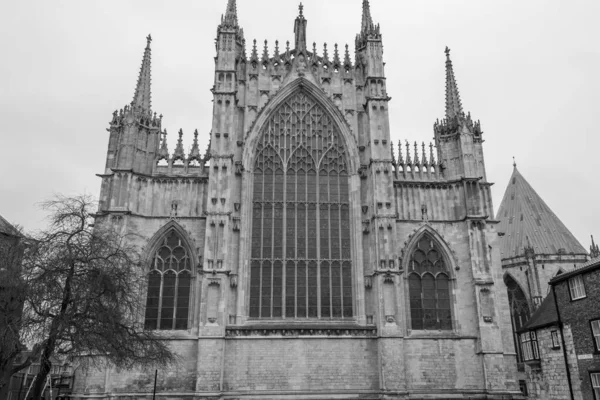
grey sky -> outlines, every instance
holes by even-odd
[[[587,249],[591,232],[600,237],[600,215],[597,211],[600,134],[598,112],[600,105],[600,27],[596,19],[600,12],[599,0],[426,0],[371,0],[374,21],[381,24],[384,43],[393,140],[432,141],[434,119],[443,117],[445,81],[444,48],[449,45],[464,108],[483,124],[488,180],[494,182],[494,206],[498,207],[512,170],[512,157],[516,156],[519,170]],[[214,44],[216,29],[227,0],[130,1],[23,0],[4,3],[0,26],[0,118],[2,122],[2,189],[0,215],[33,231],[44,226],[43,215],[35,205],[55,193],[72,194],[85,192],[98,196],[101,181],[94,174],[103,172],[108,136],[106,130],[113,111],[131,102],[148,32],[152,34],[153,109],[164,115],[163,124],[169,132],[169,149],[173,151],[178,129],[183,127],[185,147],[190,147],[194,129],[199,129],[202,149],[206,145],[211,124]],[[309,42],[317,41],[320,54],[326,41],[332,54],[334,43],[354,45],[354,39],[360,28],[362,0],[304,0]],[[272,53],[277,38],[282,49],[286,40],[293,40],[293,24],[299,2],[284,0],[238,0],[238,15],[251,51],[252,38],[258,39],[260,55],[266,38]]]

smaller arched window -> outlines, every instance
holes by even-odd
[[[450,299],[450,285],[447,267],[438,244],[427,234],[421,237],[410,257],[408,274],[411,320],[412,330],[452,330]]]
[[[145,319],[145,329],[154,330],[184,330],[188,328],[188,322],[191,280],[191,264],[189,254],[176,230],[170,230],[164,239],[161,245],[153,256],[152,263],[148,279],[148,286]]]

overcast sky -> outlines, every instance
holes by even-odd
[[[587,249],[593,232],[600,238],[598,159],[600,144],[600,23],[600,0],[371,0],[373,20],[381,25],[384,43],[393,140],[432,141],[434,120],[443,117],[445,96],[444,48],[449,45],[464,108],[483,124],[488,180],[494,182],[494,205],[497,210],[513,168],[512,157],[516,157],[519,170]],[[0,119],[2,123],[2,153],[0,215],[33,231],[44,226],[44,215],[36,205],[54,193],[99,195],[100,181],[94,174],[103,172],[108,138],[106,130],[113,111],[131,102],[148,33],[152,34],[153,109],[164,115],[163,124],[170,133],[170,150],[174,150],[175,134],[182,127],[186,149],[191,145],[193,129],[199,129],[203,150],[211,128],[214,39],[227,0],[179,0],[175,1],[141,0],[23,0],[5,2],[0,19]],[[309,42],[317,41],[320,53],[324,43],[354,46],[354,38],[360,29],[362,0],[304,0]],[[271,53],[275,42],[293,41],[293,24],[299,2],[284,0],[238,0],[238,15],[248,42],[269,40]]]

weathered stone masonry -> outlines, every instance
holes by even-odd
[[[230,0],[217,35],[213,118],[209,150],[201,157],[196,136],[190,154],[184,152],[181,136],[174,154],[168,152],[162,118],[150,110],[150,37],[133,103],[112,116],[106,169],[102,175],[101,200],[97,223],[109,223],[139,235],[136,242],[148,258],[148,270],[167,235],[172,231],[193,265],[187,329],[162,332],[184,361],[177,368],[159,373],[159,398],[180,399],[220,398],[237,399],[381,399],[520,398],[516,376],[516,359],[489,184],[486,179],[480,124],[463,112],[448,49],[447,53],[446,117],[434,125],[435,145],[401,144],[398,152],[391,143],[382,36],[371,16],[369,2],[364,0],[362,25],[355,44],[356,60],[351,60],[349,47],[327,46],[320,52],[308,43],[303,6],[295,22],[295,40],[261,50],[255,41],[247,58],[244,32],[239,26],[235,0]],[[90,371],[76,379],[76,398],[143,398],[150,390],[149,371]],[[260,176],[284,180],[285,194],[275,191],[266,201],[254,192],[258,185],[257,147],[267,142],[273,158],[262,163]],[[303,152],[292,182],[272,168],[289,162],[276,154],[288,154],[276,142]],[[325,180],[333,166],[323,161],[339,142],[335,180]],[[286,210],[284,227],[265,242],[265,226],[277,226],[280,210]],[[293,114],[306,123],[307,132],[290,123]],[[261,257],[255,254],[257,232],[262,232]],[[342,251],[340,265],[334,255],[340,242]],[[265,213],[264,219],[255,219],[257,206]],[[352,303],[341,312],[339,298]],[[302,254],[307,239],[307,270]],[[416,278],[415,259],[423,269]],[[310,198],[300,200],[301,186]],[[270,318],[252,317],[251,311],[265,315]],[[310,165],[326,166],[312,173]],[[271,123],[277,114],[280,125]]]

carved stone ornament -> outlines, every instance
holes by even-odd
[[[213,205],[217,205],[218,199],[219,198],[212,198],[211,201]]]
[[[236,274],[232,274],[228,277],[230,277],[230,287],[233,288],[237,288],[238,286],[238,275]]]
[[[238,217],[234,217],[233,219],[233,223],[232,227],[233,231],[238,232],[240,231],[240,223],[241,219]]]
[[[221,204],[224,205],[225,205],[226,201],[226,199],[224,198],[219,199],[221,200]]]
[[[362,206],[362,210],[363,214],[367,214],[368,212],[369,206]]]
[[[367,289],[371,289],[373,284],[372,278],[373,277],[369,275],[364,277],[365,288]]]
[[[377,336],[377,329],[373,327],[332,328],[287,328],[255,327],[233,327],[231,326],[226,328],[226,337],[299,337],[303,336],[338,337],[373,337]]]
[[[234,203],[234,208],[236,212],[239,212],[241,208],[241,203]]]
[[[243,165],[241,161],[236,161],[235,164],[235,174],[239,176],[240,174],[241,176],[244,170]]]
[[[394,284],[394,276],[392,274],[388,273],[384,276],[384,283],[393,284]]]
[[[368,220],[363,220],[362,225],[363,223],[363,232],[364,234],[368,234],[370,231],[370,221]]]
[[[210,278],[208,281],[208,286],[219,286],[221,285],[220,280],[221,279],[215,278],[216,279]]]
[[[362,165],[359,169],[358,172],[361,179],[367,179],[367,167],[366,165]]]
[[[391,324],[395,324],[396,321],[394,316],[392,315],[387,315],[385,316],[386,322],[386,323]]]

